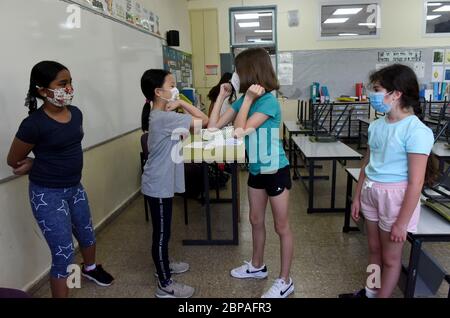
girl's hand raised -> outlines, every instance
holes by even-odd
[[[167,103],[165,107],[165,110],[168,111],[173,111],[182,106],[180,100],[175,100],[177,101],[172,101]]]
[[[225,99],[229,97],[231,95],[232,91],[232,89],[231,84],[227,83],[223,83],[225,84],[221,84],[220,89],[219,95]]]
[[[254,101],[260,97],[265,94],[265,88],[257,84],[253,84],[255,85],[251,85],[247,91],[245,96],[251,100],[252,101]]]

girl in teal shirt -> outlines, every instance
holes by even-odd
[[[221,128],[234,120],[235,133],[239,137],[245,136],[246,149],[249,159],[249,168],[248,191],[250,210],[249,216],[252,227],[253,247],[252,259],[241,266],[231,270],[231,275],[236,278],[251,278],[262,279],[268,277],[268,271],[263,259],[266,233],[265,228],[265,213],[267,202],[270,201],[275,225],[275,229],[280,238],[281,246],[281,268],[280,273],[273,285],[262,297],[267,298],[285,298],[294,291],[294,284],[289,275],[293,252],[293,238],[288,219],[288,211],[289,191],[291,187],[289,164],[282,146],[279,135],[279,130],[281,119],[281,112],[279,103],[271,92],[280,88],[268,54],[263,48],[253,48],[242,52],[235,59],[236,72],[232,76],[231,84],[222,84],[220,92],[210,116],[208,128]],[[229,97],[234,86],[235,92],[245,94],[239,99],[220,117],[220,109],[224,100]]]

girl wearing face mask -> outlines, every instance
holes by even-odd
[[[208,117],[197,108],[181,100],[176,100],[178,93],[174,76],[165,70],[152,69],[146,71],[141,78],[141,89],[147,101],[144,107],[142,115],[142,123],[147,119],[148,139],[148,156],[142,177],[142,193],[147,197],[150,207],[153,229],[152,255],[158,280],[155,296],[159,298],[188,298],[194,294],[194,288],[171,279],[172,274],[183,273],[189,269],[189,264],[182,262],[169,262],[168,248],[170,236],[172,215],[172,204],[174,193],[185,193],[184,170],[183,162],[179,163],[172,157],[173,151],[180,144],[180,135],[195,127],[202,128],[208,123]],[[173,112],[176,108],[182,108],[186,114]]]
[[[221,128],[233,120],[237,136],[245,136],[246,149],[249,159],[248,193],[250,210],[249,216],[252,227],[253,249],[252,258],[243,265],[233,269],[230,273],[232,277],[240,279],[265,279],[268,275],[268,269],[264,263],[264,252],[266,232],[265,227],[265,212],[268,201],[270,202],[276,231],[280,239],[281,266],[280,271],[271,288],[261,296],[265,298],[284,298],[290,295],[294,290],[294,284],[290,274],[293,251],[293,237],[289,224],[288,211],[289,191],[291,187],[289,164],[279,138],[279,130],[281,118],[281,110],[278,101],[271,92],[279,88],[278,80],[273,69],[269,54],[263,48],[253,48],[244,51],[237,56],[235,62],[236,70],[231,79],[231,84],[223,84],[210,117],[209,128]],[[220,109],[224,100],[229,97],[232,91],[231,85],[237,93],[244,94],[221,116]]]
[[[361,211],[366,221],[369,250],[369,264],[378,265],[381,270],[381,281],[379,286],[368,286],[353,294],[344,294],[339,297],[364,298],[385,298],[390,297],[399,279],[403,246],[409,232],[416,233],[420,211],[420,196],[424,182],[433,183],[434,170],[429,157],[434,141],[432,130],[424,125],[417,116],[421,113],[419,98],[419,87],[415,73],[407,66],[396,64],[377,71],[369,77],[374,90],[369,96],[371,105],[377,112],[383,112],[387,115],[372,122],[368,131],[368,150],[363,162],[358,184],[353,199],[352,216],[355,221],[359,220]]]
[[[29,116],[23,120],[13,141],[7,160],[16,175],[29,175],[29,196],[33,214],[50,248],[52,259],[50,274],[50,282],[53,297],[68,297],[68,289],[66,284],[67,268],[73,262],[74,254],[73,234],[79,243],[84,262],[82,269],[82,275],[102,286],[110,286],[114,278],[104,270],[101,265],[96,265],[95,258],[96,247],[92,221],[87,195],[80,181],[83,163],[83,154],[81,144],[83,135],[81,110],[71,104],[74,93],[70,71],[64,66],[54,61],[44,61],[35,65],[31,72],[29,91],[26,100],[26,105],[29,109]],[[43,105],[37,109],[37,99],[43,100]],[[34,159],[28,158],[30,152],[34,153]]]

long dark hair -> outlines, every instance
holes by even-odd
[[[211,106],[209,110],[209,117],[213,109],[214,103],[215,103],[220,92],[220,88],[222,84],[229,83],[232,77],[232,73],[228,72],[225,72],[222,76],[218,84],[212,88],[209,92],[207,96],[210,101],[211,101]],[[230,104],[234,101],[235,97],[235,92],[233,86],[232,88],[232,92],[228,99],[228,100]]]
[[[54,81],[60,71],[65,70],[69,70],[65,66],[57,62],[53,61],[41,61],[34,66],[31,71],[29,89],[25,101],[25,106],[29,108],[28,114],[30,114],[37,109],[37,98],[44,100],[44,99],[38,92],[38,87],[48,88],[50,83]]]
[[[419,84],[415,73],[410,67],[400,64],[393,64],[371,74],[369,78],[370,84],[378,84],[384,88],[389,92],[397,91],[402,93],[400,101],[400,106],[404,109],[412,108],[415,114],[419,119],[423,119],[423,109],[422,111],[419,95]],[[428,159],[425,177],[425,184],[431,186],[435,183],[438,177],[439,173],[435,163],[435,157],[432,153]]]
[[[164,85],[165,79],[167,75],[171,74],[170,72],[165,70],[159,69],[152,69],[145,71],[141,78],[141,89],[146,99],[142,112],[141,117],[141,128],[144,132],[149,130],[149,117],[151,109],[150,102],[154,102],[155,98],[155,89],[160,88]]]

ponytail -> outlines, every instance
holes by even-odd
[[[141,117],[141,128],[143,132],[149,131],[149,117],[151,109],[151,105],[149,101],[147,100],[143,107]]]

